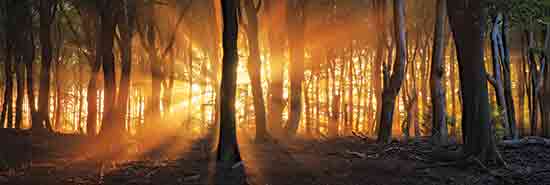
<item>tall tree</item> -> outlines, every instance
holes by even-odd
[[[117,125],[118,129],[122,129],[125,125],[128,106],[130,87],[130,80],[132,68],[132,41],[134,33],[136,14],[136,2],[132,0],[125,0],[124,5],[121,9],[122,15],[119,16],[119,22],[118,26],[120,35],[120,40],[119,45],[121,49],[122,68],[120,82],[120,86],[117,98],[117,113],[116,117]]]
[[[375,21],[378,29],[376,35],[377,35],[376,40],[376,52],[373,66],[372,75],[373,82],[372,86],[373,86],[374,97],[376,101],[376,111],[380,112],[382,105],[382,90],[383,88],[381,75],[382,73],[382,66],[384,59],[384,47],[386,43],[385,24],[386,5],[387,1],[385,0],[373,0],[375,10],[372,12],[377,12],[373,16],[375,17]],[[376,124],[378,124],[380,120],[380,116],[375,113],[375,120],[372,128],[376,128],[377,130]]]
[[[238,146],[236,132],[235,102],[236,94],[237,69],[238,63],[237,44],[238,32],[237,13],[239,5],[239,0],[221,0],[221,4],[223,21],[223,35],[222,33],[223,45],[222,74],[221,91],[221,105],[220,109],[221,113],[219,139],[217,151],[217,159],[216,184],[225,185],[239,185],[244,184],[244,168]]]
[[[50,79],[52,56],[52,24],[54,20],[57,9],[57,0],[40,0],[39,12],[40,16],[40,32],[41,54],[41,61],[40,84],[38,105],[40,113],[40,118],[39,122],[32,125],[32,129],[37,131],[42,130],[46,127],[49,131],[53,131],[51,124],[49,116],[50,83]]]
[[[448,2],[447,7],[451,26],[455,42],[459,67],[463,103],[462,106],[463,113],[462,118],[462,129],[464,145],[464,151],[465,156],[474,156],[483,162],[496,158],[497,151],[494,145],[493,133],[491,127],[489,100],[488,94],[486,74],[484,63],[484,47],[485,31],[487,12],[484,6],[485,0],[476,1],[464,0],[454,0]]]
[[[444,73],[444,62],[445,58],[444,53],[445,44],[446,8],[447,0],[437,0],[436,11],[436,20],[434,34],[434,40],[432,56],[431,75],[430,84],[431,82],[432,120],[432,136],[435,143],[440,144],[447,144],[447,138],[446,105],[445,88],[442,81]]]
[[[305,4],[304,0],[289,0],[288,5],[288,10],[287,12],[289,37],[290,59],[289,69],[290,83],[290,91],[289,98],[290,96],[289,118],[287,126],[287,135],[291,137],[295,135],[299,126],[302,110],[302,82],[304,78],[304,61],[305,57],[304,53],[304,34],[305,14],[304,7],[305,9]]]
[[[117,107],[112,102],[116,102],[116,83],[115,64],[113,51],[114,45],[116,21],[116,13],[119,7],[119,1],[101,0],[100,5],[99,12],[101,23],[101,32],[99,35],[102,43],[100,52],[99,53],[102,59],[102,63],[104,79],[104,85],[105,89],[103,101],[103,113],[101,129],[101,133],[113,136],[119,134],[117,128],[121,127],[116,125],[118,124],[113,122]]]
[[[283,110],[285,105],[283,96],[284,78],[284,62],[285,58],[284,55],[285,51],[284,48],[286,40],[284,33],[287,33],[284,31],[286,20],[284,17],[286,17],[285,11],[287,11],[285,5],[288,2],[284,1],[267,0],[266,5],[266,9],[270,19],[268,22],[270,27],[269,32],[270,62],[270,69],[269,103],[269,108],[270,112],[268,116],[269,125],[270,125],[272,133],[279,136],[282,134]]]
[[[501,30],[499,25],[502,23],[502,15],[498,14],[500,15],[495,16],[493,20],[493,27],[491,31],[491,49],[492,53],[493,75],[487,75],[488,80],[494,88],[496,93],[496,97],[498,109],[505,114],[501,116],[503,121],[502,120],[503,127],[507,136],[511,136],[511,130],[509,122],[508,108],[507,103],[505,96],[503,80],[501,70],[501,63],[502,57],[500,50],[501,47],[499,41],[501,36],[500,33]]]
[[[405,69],[407,61],[406,30],[405,32],[405,4],[404,0],[394,0],[394,15],[395,37],[394,41],[396,46],[397,46],[395,62],[393,66],[393,71],[389,80],[390,81],[384,83],[384,89],[382,95],[382,108],[380,112],[380,120],[378,136],[378,143],[388,143],[391,141],[393,116],[395,106],[396,98],[401,88],[405,73]]]
[[[250,53],[247,65],[247,67],[251,82],[253,97],[253,102],[255,115],[256,127],[256,140],[261,141],[265,139],[267,135],[266,120],[266,116],[263,92],[262,84],[261,63],[259,42],[258,31],[259,27],[257,15],[260,7],[254,6],[254,0],[245,0],[244,5],[247,17],[247,25],[245,26],[247,34],[248,42]]]

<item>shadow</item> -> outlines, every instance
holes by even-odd
[[[173,185],[198,184],[211,184],[214,170],[213,169],[215,161],[213,153],[210,149],[213,140],[208,137],[201,137],[192,139],[182,136],[174,135],[162,140],[162,142],[157,141],[155,146],[150,146],[146,152],[140,154],[138,159],[134,161],[126,163],[109,172],[104,174],[103,184],[108,185],[130,184],[137,185],[148,185],[152,184]]]

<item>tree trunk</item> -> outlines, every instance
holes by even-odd
[[[528,58],[527,56],[528,61],[530,81],[530,89],[529,93],[530,103],[530,121],[531,135],[537,135],[537,128],[538,116],[537,112],[538,102],[538,88],[537,90],[538,84],[538,73],[535,54],[529,49],[528,52]],[[528,48],[535,48],[535,44],[534,31],[529,29],[527,34],[528,40]]]
[[[236,132],[235,104],[236,92],[237,68],[238,64],[237,45],[238,26],[237,19],[237,10],[239,4],[237,0],[222,0],[221,4],[223,15],[223,60],[221,91],[221,116],[219,139],[217,151],[217,163],[216,180],[215,184],[226,185],[240,185],[245,183],[244,168],[238,146]]]
[[[262,85],[260,49],[259,45],[258,30],[259,29],[257,13],[258,13],[253,0],[245,0],[244,4],[248,20],[246,28],[248,43],[250,54],[249,59],[247,65],[248,73],[250,77],[252,89],[254,110],[255,115],[256,127],[256,141],[263,141],[267,137],[266,118],[265,106]]]
[[[121,52],[122,68],[120,80],[120,86],[117,98],[117,111],[118,109],[117,115],[116,122],[118,129],[123,129],[125,125],[126,121],[126,117],[128,110],[128,105],[130,88],[132,65],[132,40],[134,32],[134,27],[136,12],[136,6],[135,1],[130,0],[126,0],[124,3],[124,7],[122,8],[123,16],[119,16],[121,20],[119,26],[121,41],[119,45],[121,48]]]
[[[22,125],[23,117],[23,101],[25,97],[25,61],[23,60],[24,50],[23,48],[20,48],[23,52],[20,52],[20,55],[16,58],[18,58],[16,65],[16,74],[17,90],[16,107],[15,128],[17,129],[21,129]],[[23,44],[25,44],[22,39],[19,44],[25,45]]]
[[[268,120],[273,135],[282,136],[283,132],[282,125],[283,127],[283,110],[285,105],[283,96],[284,80],[284,63],[285,59],[284,55],[285,51],[284,47],[286,41],[284,29],[286,23],[280,20],[286,20],[284,11],[286,11],[286,1],[279,2],[275,1],[267,1],[266,4],[268,12],[271,18],[270,24],[269,39],[271,52],[270,59],[270,91],[269,108],[270,112]]]
[[[484,63],[484,37],[487,13],[484,7],[484,1],[453,0],[448,2],[448,9],[449,17],[454,38],[458,57],[463,104],[463,109],[462,126],[465,156],[474,156],[483,162],[493,159],[496,155],[496,150],[491,127],[489,100],[487,86],[486,73]]]
[[[290,0],[288,6],[289,8],[287,12],[289,36],[290,60],[289,70],[290,82],[290,92],[289,96],[290,100],[289,114],[289,118],[287,126],[287,136],[291,137],[295,136],[300,123],[302,108],[302,83],[304,76],[304,61],[305,57],[304,52],[304,24],[305,19],[304,10],[305,2],[302,0]]]
[[[382,91],[383,87],[382,82],[382,69],[384,57],[384,47],[386,40],[385,28],[384,23],[385,25],[386,9],[386,0],[377,0],[373,2],[375,3],[375,8],[378,13],[375,17],[377,22],[376,23],[379,30],[377,32],[376,58],[374,60],[372,75],[373,82],[374,96],[376,103],[376,111],[381,113],[382,101]],[[380,117],[375,113],[374,121],[372,127],[374,129],[380,127],[376,124],[380,122]],[[372,130],[373,134],[376,131]]]
[[[515,107],[512,90],[511,70],[510,51],[508,40],[508,29],[507,31],[508,23],[508,16],[505,15],[502,20],[502,24],[501,29],[499,40],[499,44],[501,52],[502,71],[503,79],[504,91],[506,102],[507,107],[506,111],[508,119],[510,131],[510,136],[514,139],[519,139],[519,134],[517,128],[516,114]]]
[[[508,108],[504,92],[503,81],[502,81],[500,60],[502,59],[499,50],[500,46],[498,41],[500,36],[499,30],[500,32],[499,25],[502,18],[500,14],[494,18],[493,24],[493,28],[491,31],[491,44],[492,52],[493,72],[493,76],[488,76],[488,79],[495,89],[497,100],[498,109],[499,108],[503,114],[501,117],[503,118],[502,123],[504,129],[506,134],[505,135],[509,137],[513,135],[510,134],[511,127],[510,129],[509,125],[507,109]]]
[[[146,115],[149,118],[145,118],[148,120],[146,124],[147,126],[151,126],[152,122],[161,118],[160,112],[160,108],[161,104],[160,103],[161,95],[160,93],[162,77],[161,62],[158,55],[157,56],[157,51],[153,49],[155,45],[156,37],[156,33],[153,25],[150,23],[147,35],[148,45],[151,47],[149,51],[148,50],[151,67],[151,95],[148,107],[149,111]]]
[[[100,51],[102,46],[102,40],[100,39],[101,27],[101,22],[96,8],[90,12],[91,21],[95,28],[95,47],[93,52],[89,58],[91,73],[90,78],[87,89],[87,112],[86,134],[90,136],[95,136],[97,133],[98,107],[98,94],[97,79],[102,63],[102,58],[100,55]]]
[[[32,130],[37,131],[43,130],[45,127],[49,132],[53,131],[50,121],[49,115],[50,83],[51,64],[52,58],[52,54],[51,25],[53,21],[54,16],[56,12],[55,8],[57,3],[55,0],[40,0],[40,31],[41,55],[41,67],[40,80],[39,101],[40,121],[39,123],[33,124]]]
[[[120,128],[125,128],[119,126],[117,123],[113,122],[116,114],[117,108],[112,102],[116,102],[116,80],[114,54],[113,54],[115,30],[116,23],[115,16],[115,12],[118,11],[118,2],[108,0],[104,0],[100,9],[101,29],[100,39],[102,40],[102,46],[100,52],[102,60],[105,91],[104,89],[103,107],[103,115],[101,129],[101,134],[108,138],[117,137],[121,132]]]
[[[5,82],[4,95],[2,113],[0,120],[0,128],[10,127],[10,123],[12,123],[12,119],[13,103],[12,101],[13,97],[13,81],[12,66],[13,52],[11,43],[6,43],[6,59],[4,65]],[[7,124],[5,127],[5,123],[7,119]],[[11,41],[6,41],[9,42]]]
[[[431,76],[431,81],[430,79],[431,87],[432,115],[432,135],[434,143],[441,145],[446,145],[448,137],[446,119],[446,104],[445,89],[442,80],[444,73],[444,59],[445,61],[444,50],[446,45],[445,41],[446,9],[447,0],[438,0],[436,11],[437,11],[434,35],[434,42],[432,55]]]
[[[541,90],[541,96],[540,100],[542,105],[541,113],[542,125],[542,135],[545,137],[550,137],[550,66],[548,63],[550,60],[550,25],[546,24],[546,31],[544,51],[545,59],[544,59],[546,64],[541,66],[541,72],[544,74],[541,74],[542,82],[540,92]]]
[[[393,66],[393,72],[391,76],[387,85],[384,85],[384,90],[382,96],[382,107],[381,114],[380,127],[378,135],[378,143],[388,143],[391,141],[392,125],[392,121],[396,98],[401,88],[404,77],[407,60],[406,35],[405,26],[405,4],[404,0],[394,0],[394,9],[395,43],[397,47],[396,54],[395,62]]]
[[[34,37],[32,33],[32,27],[30,23],[32,22],[32,11],[29,5],[28,10],[25,10],[26,14],[25,23],[29,25],[26,29],[25,34],[25,41],[26,43],[24,49],[25,51],[23,59],[25,64],[26,72],[27,97],[28,99],[28,107],[30,119],[30,124],[32,127],[33,123],[39,123],[37,114],[34,91],[33,72],[33,64],[35,57],[35,50]]]
[[[63,114],[62,116],[63,110],[63,94],[62,89],[61,68],[61,63],[62,59],[61,59],[56,62],[54,71],[55,89],[55,93],[54,116],[54,121],[53,125],[54,125],[56,131],[60,131],[62,129],[63,125],[62,126],[63,118],[62,120]]]

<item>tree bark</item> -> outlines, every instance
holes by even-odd
[[[237,68],[238,64],[237,45],[238,26],[237,19],[237,10],[239,4],[237,0],[221,0],[223,23],[223,55],[221,93],[221,117],[218,147],[217,150],[217,158],[216,184],[225,185],[240,185],[245,183],[244,172],[244,168],[238,146],[236,132],[235,104],[236,92]]]
[[[544,59],[546,64],[541,66],[541,73],[542,82],[540,92],[541,96],[540,100],[542,105],[541,113],[542,125],[542,135],[545,137],[550,137],[550,66],[548,63],[550,60],[550,25],[547,23],[546,28],[545,42],[544,51],[545,58]]]
[[[134,33],[135,22],[136,12],[136,3],[132,0],[124,0],[123,15],[119,16],[120,20],[119,28],[120,32],[121,41],[119,45],[121,48],[121,52],[122,68],[120,80],[120,86],[117,98],[117,115],[116,122],[118,129],[123,129],[125,125],[126,121],[126,117],[128,110],[128,105],[130,88],[132,65],[132,41]]]
[[[378,135],[378,143],[388,143],[391,141],[392,125],[392,121],[396,98],[401,88],[404,77],[407,60],[407,56],[405,22],[405,4],[404,0],[394,0],[394,15],[395,37],[394,41],[397,47],[396,54],[395,62],[393,66],[393,72],[391,76],[387,85],[384,85],[384,90],[382,96],[382,107],[381,114],[380,127]]]
[[[499,26],[501,23],[502,16],[500,15],[494,18],[493,24],[493,28],[491,31],[491,44],[492,52],[493,72],[493,76],[488,76],[488,80],[495,89],[497,99],[497,103],[498,107],[504,115],[502,117],[502,124],[506,134],[506,136],[511,136],[510,131],[511,130],[508,119],[508,114],[507,108],[508,108],[505,96],[504,91],[503,83],[501,73],[501,67],[500,63],[501,57],[499,49],[500,48],[499,43],[500,31]]]
[[[40,19],[40,29],[41,57],[42,60],[41,63],[40,84],[38,105],[40,113],[40,122],[32,125],[32,130],[36,131],[40,131],[45,129],[46,127],[49,132],[53,131],[50,121],[49,115],[50,83],[51,64],[52,60],[52,54],[51,25],[56,12],[56,0],[41,0],[39,9]]]
[[[116,114],[117,108],[112,102],[116,102],[116,79],[114,57],[113,50],[114,46],[115,26],[116,26],[115,13],[118,9],[118,2],[107,0],[103,0],[100,10],[101,28],[100,38],[102,42],[100,53],[101,54],[104,79],[104,84],[103,113],[101,129],[100,133],[108,138],[111,138],[119,135],[121,131],[119,126],[113,122]]]
[[[5,52],[6,50],[6,59],[4,62],[4,68],[5,82],[4,95],[2,113],[0,120],[0,128],[3,128],[10,127],[10,123],[12,123],[13,115],[12,116],[13,106],[13,99],[13,75],[12,68],[13,52],[12,48],[13,46],[10,40],[6,38]],[[7,119],[7,123],[6,125],[6,121]]]
[[[446,116],[447,116],[446,109],[446,104],[445,89],[442,80],[444,74],[445,58],[444,53],[446,44],[445,40],[446,12],[447,0],[437,0],[436,11],[436,21],[434,33],[434,40],[432,56],[431,75],[431,90],[432,112],[432,138],[435,143],[441,145],[447,144],[448,134]]]
[[[245,0],[244,3],[246,14],[248,19],[246,29],[250,53],[247,65],[248,73],[250,77],[252,89],[254,110],[255,115],[256,129],[256,141],[261,141],[265,140],[267,136],[266,117],[265,106],[262,85],[261,63],[259,42],[258,31],[259,27],[257,13],[258,15],[257,9],[254,4],[254,0]]]
[[[514,103],[513,95],[512,91],[511,68],[510,50],[508,42],[508,21],[509,17],[505,15],[502,20],[501,33],[499,40],[499,44],[501,52],[502,60],[501,59],[502,65],[502,71],[504,86],[504,92],[506,101],[507,109],[507,113],[510,131],[510,136],[514,139],[518,139],[519,135],[517,127],[516,114]]]
[[[90,55],[89,59],[91,70],[90,79],[88,83],[87,92],[87,112],[86,134],[90,136],[95,136],[97,133],[98,109],[98,93],[97,80],[98,74],[101,68],[102,62],[102,58],[100,55],[100,51],[102,46],[102,40],[100,39],[101,27],[101,22],[99,18],[97,7],[90,11],[90,21],[82,21],[87,22],[95,27],[94,34],[95,32],[95,45],[93,50],[93,54]]]
[[[487,13],[484,7],[485,1],[452,0],[448,2],[448,12],[457,52],[459,66],[463,105],[463,109],[462,126],[465,156],[474,156],[483,162],[491,160],[496,156],[496,148],[494,144],[493,133],[491,127],[489,100],[487,86],[486,73],[484,63],[484,37]]]

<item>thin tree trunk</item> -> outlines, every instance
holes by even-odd
[[[285,50],[284,48],[286,40],[284,33],[285,23],[280,20],[286,20],[284,11],[286,11],[286,1],[279,2],[275,1],[267,1],[266,7],[271,18],[269,36],[270,50],[270,81],[271,79],[269,90],[270,90],[269,109],[270,111],[268,121],[271,128],[270,129],[275,136],[282,136],[283,132],[283,110],[285,105],[283,96],[284,80],[284,62],[285,58],[284,56]]]
[[[5,82],[4,95],[2,113],[0,120],[0,128],[4,128],[8,127],[9,128],[11,120],[12,120],[12,110],[13,82],[13,76],[11,68],[12,68],[12,63],[13,55],[11,47],[11,43],[7,43],[6,46],[6,59],[4,65]],[[5,127],[6,119],[7,120],[7,124]]]
[[[119,44],[121,51],[122,68],[120,80],[120,86],[117,98],[117,114],[116,123],[112,123],[117,125],[118,129],[123,129],[126,122],[126,116],[128,111],[131,76],[132,66],[132,40],[134,32],[134,28],[136,12],[136,3],[132,0],[125,0],[124,3],[124,7],[122,8],[123,16],[119,16],[121,20],[119,25],[121,41]]]
[[[550,60],[550,25],[546,24],[546,29],[545,42],[544,51],[545,57],[544,61],[546,64],[541,66],[541,74],[540,78],[542,78],[540,93],[541,94],[540,98],[541,104],[542,134],[545,137],[550,137],[550,66],[548,63]]]
[[[508,41],[508,29],[507,31],[508,23],[508,16],[504,16],[502,20],[501,32],[501,36],[499,38],[499,44],[501,52],[502,61],[502,72],[503,78],[504,92],[506,100],[507,110],[507,115],[509,124],[510,132],[510,136],[514,139],[518,139],[519,137],[517,126],[515,106],[513,96],[512,89],[511,70],[510,51]]]
[[[250,77],[252,89],[254,110],[255,115],[256,127],[256,141],[261,141],[265,140],[267,136],[266,115],[262,84],[261,80],[262,78],[260,52],[258,32],[259,27],[258,22],[257,11],[257,7],[255,7],[253,0],[245,0],[244,4],[246,13],[248,20],[246,28],[248,43],[250,54],[247,65],[248,73]]]
[[[447,0],[438,0],[436,11],[437,11],[434,35],[434,42],[432,55],[431,76],[431,81],[430,79],[431,87],[432,115],[432,135],[433,139],[436,144],[445,145],[448,137],[446,119],[446,101],[444,85],[442,81],[444,73],[445,59],[444,52],[446,44],[445,43],[445,38],[446,12]]]
[[[300,123],[302,108],[302,83],[304,76],[304,61],[305,57],[304,52],[304,44],[305,14],[304,10],[305,2],[302,0],[290,0],[288,6],[289,7],[288,14],[289,45],[290,51],[290,63],[289,67],[290,85],[290,97],[289,118],[287,126],[287,136],[291,137],[295,136]]]
[[[407,59],[406,30],[405,32],[405,4],[404,0],[394,0],[394,15],[395,37],[396,46],[397,46],[395,62],[393,68],[393,72],[386,87],[385,84],[382,99],[382,105],[380,125],[380,129],[378,135],[378,143],[388,143],[391,141],[392,131],[392,121],[396,98],[401,88],[402,83],[404,79],[405,67],[406,67]]]
[[[495,89],[497,99],[497,103],[498,107],[504,115],[502,116],[503,120],[503,127],[507,136],[512,137],[510,125],[508,119],[509,118],[507,108],[508,108],[506,100],[501,73],[501,68],[500,61],[502,56],[500,54],[499,47],[500,47],[498,42],[500,34],[498,29],[502,18],[500,14],[499,16],[495,17],[493,23],[493,27],[491,35],[492,60],[493,64],[493,76],[488,76],[488,79]]]

